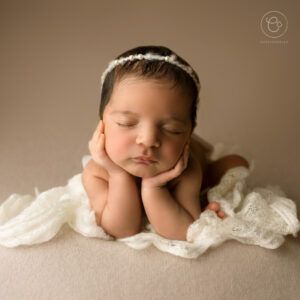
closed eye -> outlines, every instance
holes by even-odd
[[[169,133],[176,134],[181,134],[185,133],[185,130],[183,128],[179,128],[167,126],[163,126],[162,128]]]
[[[184,132],[186,131],[179,131],[175,129],[171,129],[163,127],[162,129],[168,133],[177,135],[182,134],[186,133]],[[128,128],[133,127],[137,124],[133,123],[122,123],[116,122],[117,125],[121,127],[126,127]]]
[[[178,134],[182,134],[185,132],[171,130],[167,129],[165,129],[168,133],[175,134],[180,135]]]
[[[120,123],[116,122],[116,124],[122,127],[132,127],[136,124],[124,123]]]

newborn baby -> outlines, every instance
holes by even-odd
[[[197,75],[185,61],[166,47],[145,46],[135,48],[124,53],[111,63],[102,76],[102,89],[100,111],[100,120],[89,143],[89,148],[92,158],[86,166],[82,174],[83,185],[89,198],[91,208],[95,211],[97,224],[109,234],[118,238],[126,237],[139,233],[142,229],[142,221],[145,215],[158,234],[169,239],[186,240],[187,229],[201,214],[200,192],[217,184],[224,173],[230,168],[241,165],[249,167],[248,162],[238,155],[230,155],[213,162],[208,160],[206,155],[211,149],[193,133],[196,123],[196,116],[200,83]],[[212,202],[206,208],[214,210],[220,218],[227,217],[216,202]]]

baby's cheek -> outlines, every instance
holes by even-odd
[[[109,134],[106,133],[105,138],[105,149],[108,155],[111,156],[114,152],[117,146],[117,139],[115,139],[113,135]]]
[[[180,145],[173,145],[175,146],[166,147],[164,150],[164,157],[167,161],[170,167],[174,166],[177,161],[178,160],[182,150],[182,146]]]
[[[124,136],[122,137],[115,134],[111,134],[106,140],[106,145],[105,143],[106,150],[108,155],[115,160],[121,159],[125,154],[126,156],[126,150],[130,149],[129,148],[130,142],[125,139],[124,140]]]

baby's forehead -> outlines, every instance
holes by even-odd
[[[186,110],[189,111],[192,103],[191,99],[178,85],[174,85],[174,82],[152,78],[148,78],[132,76],[127,76],[123,79],[118,81],[114,87],[108,104],[115,109],[131,110],[133,108],[140,110],[146,107],[151,107],[154,109],[164,110],[165,113],[186,114]]]
[[[155,95],[178,98],[178,97],[183,98],[190,98],[184,86],[174,82],[169,79],[164,79],[150,78],[131,76],[126,76],[125,78],[120,80],[115,83],[113,88],[112,95],[118,94],[118,97],[126,97],[126,96],[130,97],[147,95],[147,94],[151,95]]]

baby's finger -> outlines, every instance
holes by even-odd
[[[224,211],[218,211],[217,213],[219,217],[223,219],[224,217],[225,219],[226,215]]]
[[[185,164],[184,156],[181,156],[176,165],[173,169],[172,172],[173,170],[173,176],[176,177],[180,175],[185,168],[186,167]]]
[[[184,159],[184,163],[185,169],[188,163],[190,151],[189,150],[190,146],[189,148],[189,144],[187,144],[185,148]]]
[[[183,168],[179,165],[182,165],[182,157],[177,163],[175,167],[174,168],[160,174],[154,177],[153,180],[149,180],[148,185],[150,181],[152,186],[153,184],[154,186],[159,185],[157,186],[164,184],[169,181],[181,174],[181,168]]]
[[[100,120],[98,128],[98,132],[103,133],[104,133],[104,125],[103,120]]]
[[[103,152],[104,151],[105,137],[103,133],[100,133],[97,141],[97,149],[99,152]]]
[[[93,140],[97,137],[98,133],[98,125],[97,127],[94,131],[92,136],[92,140]]]
[[[186,144],[184,148],[183,155],[182,153],[181,159],[182,163],[182,167],[184,170],[187,166],[189,158],[190,151],[189,150],[189,144]]]

